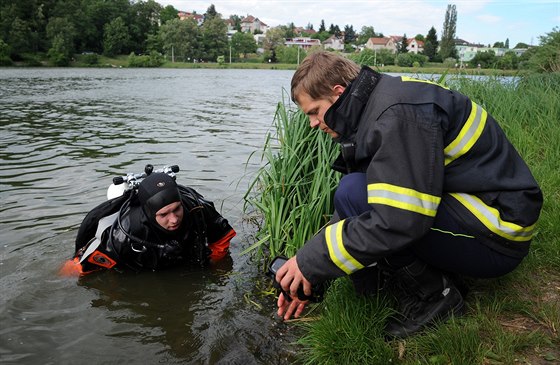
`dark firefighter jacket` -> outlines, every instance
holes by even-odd
[[[216,211],[212,202],[206,200],[193,189],[179,185],[184,214],[183,221],[180,229],[172,234],[164,230],[156,223],[147,219],[134,194],[127,192],[124,196],[105,202],[92,210],[85,218],[80,227],[76,240],[76,257],[81,263],[83,273],[102,268],[130,268],[137,271],[145,269],[155,270],[186,263],[206,263],[209,259],[218,260],[227,254],[231,238],[235,237],[235,232],[226,220]],[[93,251],[87,249],[95,240],[94,236],[100,219],[112,214],[116,214],[110,225],[101,232],[99,246]],[[82,260],[84,253],[88,256]]]
[[[527,254],[542,204],[542,194],[528,167],[510,143],[496,121],[482,107],[463,95],[433,83],[410,78],[382,75],[364,66],[357,77],[325,114],[325,123],[340,135],[336,142],[355,144],[354,158],[345,165],[354,165],[356,171],[366,172],[367,179],[368,203],[374,208],[369,212],[330,224],[301,248],[297,254],[297,262],[304,276],[313,284],[354,272],[404,248],[425,235],[432,226],[438,207],[443,204],[458,223],[480,241],[497,251],[513,257],[523,257]]]

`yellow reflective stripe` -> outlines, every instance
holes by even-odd
[[[332,225],[328,226],[325,231],[326,244],[327,244],[329,255],[334,264],[347,274],[351,274],[353,272],[365,267],[349,254],[343,244],[342,233],[343,226],[345,219]]]
[[[436,215],[441,198],[439,197],[424,193],[419,192],[415,190],[394,185],[385,183],[377,183],[368,185],[368,203],[373,204],[379,204],[386,205],[405,210],[411,211],[433,217]]]
[[[487,205],[477,197],[473,195],[462,193],[451,193],[450,195],[456,199],[464,206],[487,228],[494,233],[502,237],[512,241],[527,241],[531,240],[534,232],[535,224],[525,227],[509,222],[502,220],[498,210]]]
[[[471,101],[472,105],[471,112],[468,118],[457,137],[444,149],[445,161],[445,165],[447,165],[456,159],[468,152],[481,135],[486,123],[487,113],[482,107]]]
[[[449,90],[449,88],[445,86],[435,82],[427,80],[416,79],[408,76],[401,76],[401,80],[404,82],[417,82],[426,83],[438,86],[443,88]]]

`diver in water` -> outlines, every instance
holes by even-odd
[[[96,207],[84,218],[77,235],[74,257],[63,266],[62,273],[68,275],[74,273],[81,275],[102,269],[158,270],[183,264],[194,264],[203,265],[224,258],[228,252],[230,240],[237,234],[226,220],[217,212],[213,204],[193,189],[176,183],[174,174],[170,175],[162,172],[155,172],[147,175],[135,189],[129,189],[121,196],[109,200]]]

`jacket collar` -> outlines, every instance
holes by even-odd
[[[353,140],[357,130],[362,112],[369,99],[370,96],[382,75],[378,73],[367,66],[363,66],[360,72],[354,81],[348,86],[333,105],[329,108],[325,114],[325,122],[329,128],[338,133],[339,137],[335,141],[342,142]]]

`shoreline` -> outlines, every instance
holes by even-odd
[[[275,70],[296,70],[298,65],[296,64],[242,62],[226,63],[221,64],[217,63],[202,63],[166,62],[162,65],[158,67],[129,67],[127,59],[118,58],[112,59],[103,58],[98,64],[92,65],[86,64],[82,62],[74,62],[68,67],[51,66],[44,63],[30,65],[21,63],[16,63],[10,66],[1,67],[6,69],[15,68],[117,68],[137,68],[135,69],[150,68],[185,69],[252,69]],[[430,74],[446,74],[476,76],[520,76],[528,73],[527,71],[515,70],[480,69],[436,67],[430,65],[425,67],[402,67],[391,65],[380,67],[371,67],[379,72],[386,73]]]

